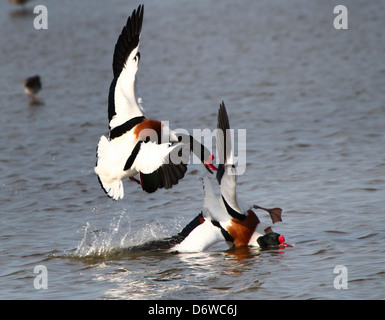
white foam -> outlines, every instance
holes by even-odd
[[[123,248],[127,248],[143,244],[150,241],[167,237],[169,237],[179,232],[182,224],[179,217],[171,220],[170,224],[166,225],[162,224],[156,220],[137,227],[133,227],[132,221],[134,213],[127,214],[127,210],[125,210],[113,218],[110,224],[106,229],[97,228],[93,223],[87,222],[83,229],[83,236],[76,249],[74,255],[78,257],[100,257],[112,255],[116,252]]]

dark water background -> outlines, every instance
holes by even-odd
[[[118,203],[108,199],[100,188],[93,170],[97,140],[107,129],[107,94],[112,75],[112,52],[119,33],[128,16],[140,2],[134,1],[63,1],[51,0],[30,3],[23,10],[3,0],[0,4],[0,109],[0,299],[380,299],[384,299],[385,267],[385,175],[385,1],[347,1],[349,30],[335,30],[333,9],[339,1],[264,0],[256,1],[145,1],[145,15],[141,43],[141,65],[138,74],[138,93],[142,97],[147,117],[170,121],[171,128],[215,128],[217,107],[222,99],[226,102],[232,128],[247,128],[247,171],[238,179],[241,199],[264,206],[283,207],[283,222],[274,227],[295,247],[282,250],[259,251],[255,249],[226,250],[224,245],[199,254],[119,254],[119,249],[175,234],[200,211],[203,198],[201,178],[206,173],[201,166],[192,165],[185,179],[175,188],[146,195],[132,182],[125,183],[126,197]],[[30,106],[22,87],[24,78],[39,73],[43,81],[42,105]],[[48,30],[34,30],[32,9],[36,4],[46,5],[48,10]],[[35,290],[33,268],[42,264],[48,269],[48,290]],[[335,290],[333,283],[335,265],[345,265],[348,272],[348,289]]]

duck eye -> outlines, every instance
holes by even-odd
[[[135,62],[139,62],[140,57],[140,53],[138,51],[136,55],[133,59]]]

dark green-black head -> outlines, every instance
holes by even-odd
[[[266,248],[282,246],[285,247],[290,245],[286,244],[284,236],[281,235],[274,232],[271,232],[259,237],[257,240],[258,243],[261,248]]]

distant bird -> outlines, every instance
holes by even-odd
[[[143,19],[144,6],[140,5],[128,18],[126,24],[123,28],[115,46],[113,58],[113,78],[109,92],[108,106],[109,136],[102,136],[99,141],[97,149],[97,160],[95,171],[102,188],[115,201],[124,197],[124,190],[122,180],[127,177],[140,184],[143,190],[150,193],[155,191],[159,188],[170,188],[183,178],[187,168],[188,158],[191,150],[198,155],[208,171],[215,168],[212,164],[213,157],[207,149],[190,136],[179,134],[169,128],[162,122],[145,118],[135,96],[135,80],[141,55],[138,51]],[[183,156],[178,164],[173,161],[181,152]],[[134,177],[139,173],[139,179]]]
[[[40,76],[36,75],[37,76],[30,77],[24,80],[24,89],[27,95],[33,99],[35,101],[37,101],[37,94],[42,88],[42,86]]]

